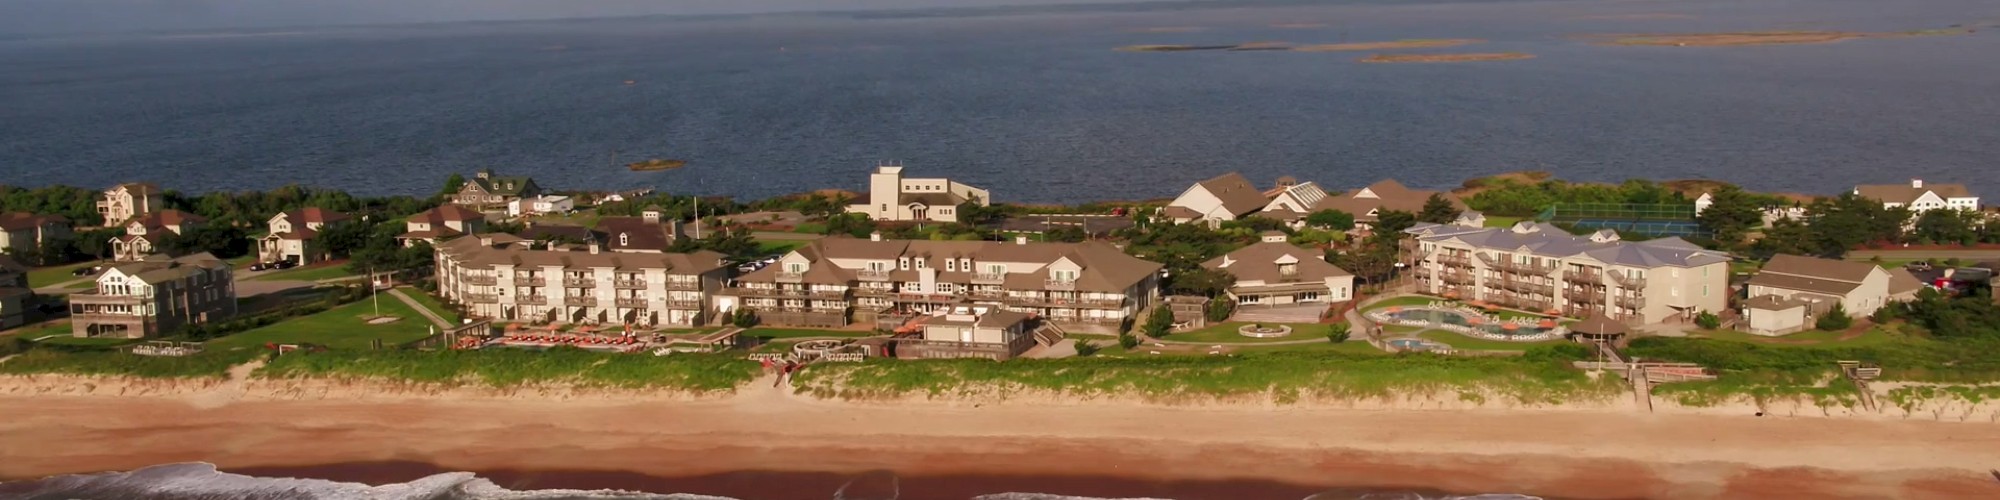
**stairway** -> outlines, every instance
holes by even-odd
[[[1643,367],[1635,367],[1629,373],[1628,378],[1633,385],[1633,391],[1635,395],[1635,402],[1646,411],[1650,413],[1654,410],[1650,394],[1651,383],[1648,379],[1647,369]]]
[[[1036,341],[1039,345],[1046,346],[1051,346],[1063,340],[1066,336],[1066,332],[1064,331],[1052,321],[1043,321],[1033,334]]]

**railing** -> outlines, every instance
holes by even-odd
[[[516,286],[544,286],[546,282],[546,279],[542,277],[516,277],[513,281]]]
[[[843,291],[836,291],[817,290],[813,291],[807,292],[807,296],[819,298],[846,298],[847,294]]]
[[[1537,275],[1546,275],[1552,273],[1556,268],[1552,265],[1522,264],[1514,261],[1504,260],[1498,260],[1492,265],[1500,270],[1510,272]]]
[[[153,318],[143,315],[128,313],[74,313],[69,316],[71,321],[88,323],[95,322],[136,322],[143,323],[152,320]]]
[[[886,270],[864,270],[856,271],[857,278],[864,280],[877,281],[887,280],[890,276],[890,271]]]
[[[1635,309],[1641,309],[1645,307],[1646,299],[1642,296],[1617,295],[1613,301],[1620,306]]]
[[[564,303],[567,305],[574,306],[593,307],[597,305],[599,299],[593,297],[565,296]]]
[[[517,295],[514,302],[518,304],[537,305],[546,305],[548,301],[547,296],[539,295]]]
[[[468,293],[461,295],[466,302],[477,303],[497,303],[497,295],[491,294]]]
[[[1275,281],[1282,283],[1299,281],[1300,277],[1296,271],[1290,272],[1283,272],[1281,271]]]
[[[1602,302],[1604,298],[1605,293],[1596,287],[1586,286],[1587,287],[1565,288],[1565,297],[1573,300],[1581,300],[1591,302]]]
[[[585,277],[569,277],[563,279],[563,285],[571,287],[593,287],[597,284],[595,278]]]
[[[1045,280],[1045,288],[1051,290],[1062,290],[1066,291],[1075,289],[1075,281],[1051,280]]]
[[[1608,272],[1615,282],[1628,287],[1643,287],[1646,282],[1643,278],[1636,276],[1629,272],[1622,272],[1614,270]]]
[[[1004,283],[1006,276],[1004,273],[974,273],[971,279],[972,283],[985,284],[995,284]]]
[[[1442,280],[1447,283],[1458,284],[1471,284],[1475,282],[1475,278],[1470,273],[1442,273]]]
[[[617,298],[614,302],[617,307],[628,308],[644,308],[647,304],[647,300],[643,298]]]
[[[851,289],[856,296],[880,297],[895,293],[892,289],[864,287],[856,287]]]
[[[1563,273],[1564,280],[1573,282],[1595,284],[1602,282],[1602,275],[1596,270],[1584,271],[1568,270]]]
[[[482,285],[489,286],[496,285],[498,281],[497,277],[481,275],[467,275],[460,278],[463,282],[474,285]]]
[[[648,285],[647,281],[643,280],[619,279],[621,280],[614,280],[614,287],[625,289],[645,289]]]
[[[986,298],[999,298],[1006,297],[1006,292],[1003,290],[975,290],[968,293],[970,296]]]
[[[703,306],[702,301],[698,300],[684,299],[670,299],[665,302],[669,307],[688,308],[699,308]]]
[[[775,274],[776,279],[782,281],[790,281],[795,282],[803,279],[804,272],[780,271]]]
[[[666,287],[671,290],[699,290],[701,287],[701,282],[698,280],[669,280]]]
[[[1461,254],[1439,253],[1433,258],[1438,262],[1442,264],[1456,266],[1471,266],[1471,261],[1470,256],[1466,254]]]

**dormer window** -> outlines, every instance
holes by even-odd
[[[619,246],[629,246],[629,233],[620,233],[619,238]]]
[[[914,264],[917,269],[922,269],[926,268],[926,262],[922,259],[915,259]]]
[[[947,271],[955,272],[957,269],[957,260],[946,259]]]
[[[1297,274],[1297,265],[1294,263],[1283,263],[1278,265],[1279,274],[1288,276]]]
[[[1071,282],[1076,280],[1077,276],[1077,271],[1073,270],[1054,270],[1052,273],[1052,277],[1055,281],[1062,282]]]
[[[802,273],[806,271],[806,264],[793,262],[794,263],[787,263],[785,268],[788,273]]]
[[[904,258],[899,258],[899,269],[904,270],[908,270],[911,268],[910,261],[907,257],[902,257]]]

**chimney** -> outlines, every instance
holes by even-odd
[[[477,179],[488,179],[491,177],[491,173],[490,169],[482,169],[475,174]]]
[[[1024,235],[1016,236],[1015,241],[1017,245],[1024,245],[1028,244],[1028,237]]]
[[[1917,189],[1923,188],[1923,181],[1917,178],[1913,178],[1910,182],[1912,188]]]
[[[591,254],[599,254],[601,249],[599,244],[594,241],[590,241],[587,246],[588,252]]]
[[[870,241],[875,241],[877,242],[882,241],[882,234],[878,231],[870,233]]]

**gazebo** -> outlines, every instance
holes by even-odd
[[[1629,333],[1628,326],[1603,313],[1599,313],[1569,326],[1569,333],[1571,337],[1578,340],[1608,342],[1615,341]]]

